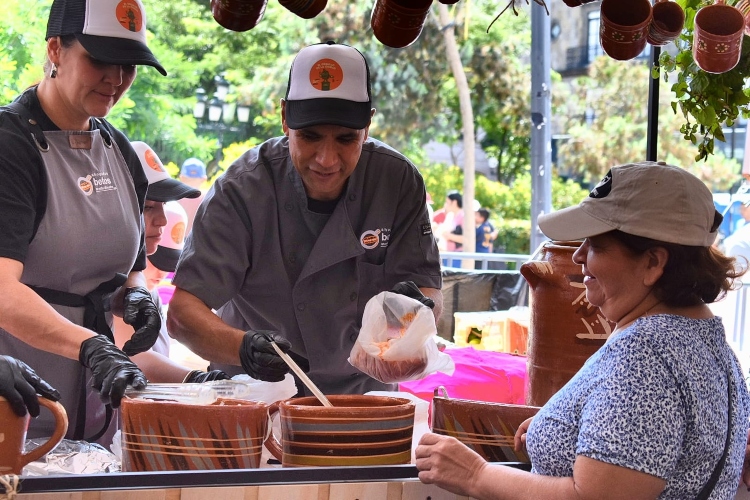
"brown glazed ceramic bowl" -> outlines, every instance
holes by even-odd
[[[517,405],[448,398],[446,389],[441,386],[435,390],[432,406],[432,416],[431,425],[433,433],[453,436],[490,462],[530,462],[525,451],[514,451],[514,436],[521,423],[536,414],[540,407]]]
[[[415,404],[406,398],[369,395],[330,395],[328,398],[334,407],[325,407],[314,397],[293,398],[271,405],[272,418],[277,409],[280,416],[281,432],[281,443],[271,434],[265,446],[285,466],[357,466],[406,464],[410,463],[415,410]]]
[[[122,471],[127,472],[259,468],[262,445],[268,430],[268,404],[250,401],[220,398],[212,405],[192,405],[171,401],[124,398],[121,405],[122,433]]]

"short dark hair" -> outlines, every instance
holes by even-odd
[[[712,247],[690,246],[664,242],[634,235],[615,230],[609,233],[635,255],[641,255],[652,248],[663,247],[670,253],[663,274],[654,286],[654,292],[657,298],[672,307],[682,307],[714,302],[724,297],[728,291],[734,288],[735,280],[744,274],[745,270],[736,268],[734,258],[726,256]]]
[[[454,190],[447,192],[446,197],[451,200],[457,202],[459,208],[462,208],[462,197],[461,193],[455,190]]]
[[[488,209],[482,207],[477,210],[476,213],[480,214],[481,217],[486,221],[489,219],[490,215],[490,213]]]

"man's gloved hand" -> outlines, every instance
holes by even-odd
[[[396,293],[404,295],[414,299],[431,308],[434,308],[435,304],[433,300],[424,295],[413,281],[403,281],[398,283],[390,290],[392,293]]]
[[[114,409],[118,407],[126,389],[129,385],[136,389],[143,389],[147,383],[146,378],[139,368],[113,343],[103,335],[97,335],[82,342],[79,353],[79,360],[82,365],[91,369],[93,376],[92,387],[100,393],[100,397],[105,404],[110,403]]]
[[[0,396],[7,399],[13,411],[20,417],[26,416],[27,410],[34,418],[40,414],[40,408],[37,397],[37,393],[50,400],[57,401],[61,398],[59,392],[42,379],[26,363],[9,356],[0,356]]]
[[[149,291],[143,287],[130,287],[125,290],[123,320],[135,329],[135,333],[123,346],[124,353],[130,356],[146,351],[154,345],[158,338],[162,319],[158,309]]]
[[[207,372],[199,370],[193,370],[184,379],[183,383],[201,383],[213,381],[218,380],[228,380],[232,378],[222,370],[214,370]]]
[[[291,352],[291,344],[277,332],[262,330],[258,331],[250,330],[245,333],[239,353],[242,366],[246,373],[253,378],[264,381],[273,382],[282,381],[289,368],[273,348],[271,341],[275,342],[282,351],[290,355],[306,373],[309,369],[309,364],[307,360]]]

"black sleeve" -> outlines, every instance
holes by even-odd
[[[29,245],[33,238],[46,210],[47,192],[46,177],[43,172],[43,161],[27,127],[23,124],[20,116],[6,109],[0,109],[0,185],[0,256],[24,262]]]

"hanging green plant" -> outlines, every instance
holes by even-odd
[[[739,63],[731,70],[718,74],[708,73],[699,68],[694,59],[692,51],[695,15],[700,8],[713,4],[713,0],[675,0],[685,10],[685,25],[681,35],[675,41],[678,50],[675,55],[665,51],[661,53],[659,61],[660,68],[654,68],[653,78],[658,78],[661,70],[665,82],[670,82],[669,73],[677,72],[677,79],[670,89],[674,92],[675,100],[670,104],[675,113],[681,112],[686,121],[679,129],[685,139],[697,145],[698,150],[695,161],[704,160],[714,152],[714,139],[724,140],[722,126],[732,126],[740,116],[746,117],[750,116],[750,91],[745,89],[746,78],[750,75],[750,37],[743,36],[741,57]],[[727,5],[733,5],[741,0],[727,0]]]

